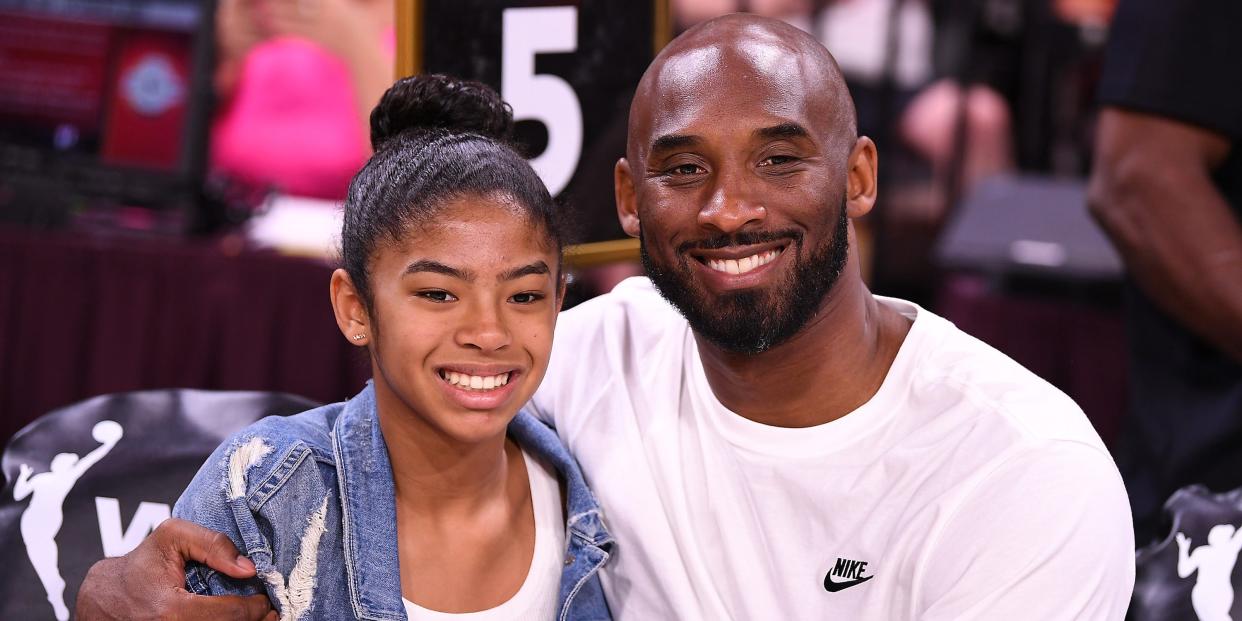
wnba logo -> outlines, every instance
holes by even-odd
[[[51,459],[48,472],[37,473],[26,463],[21,464],[13,493],[16,501],[31,498],[20,519],[20,530],[29,558],[44,589],[58,621],[68,621],[69,613],[64,600],[65,582],[59,570],[59,549],[55,539],[64,522],[64,501],[82,475],[111,452],[124,435],[123,427],[115,421],[103,420],[93,426],[91,436],[101,445],[80,458],[76,453],[59,453]],[[153,528],[170,515],[168,504],[142,502],[128,529],[122,533],[119,502],[114,498],[96,497],[96,508],[105,556],[120,556],[135,547]]]

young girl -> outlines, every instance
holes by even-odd
[[[353,180],[346,203],[342,239],[343,267],[331,276],[331,299],[339,328],[350,342],[368,349],[374,380],[353,399],[286,418],[270,417],[250,426],[216,450],[178,502],[173,514],[225,533],[256,566],[258,577],[241,582],[197,564],[187,568],[188,588],[201,594],[248,594],[265,590],[285,621],[308,619],[609,619],[597,574],[613,548],[576,464],[551,430],[518,409],[532,396],[546,369],[564,284],[560,263],[562,240],[550,195],[528,164],[503,142],[513,124],[509,108],[488,87],[438,75],[399,80],[385,95],[371,116],[374,155]]]

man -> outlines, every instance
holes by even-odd
[[[620,619],[1102,619],[1123,617],[1134,577],[1127,501],[1113,463],[1081,411],[1064,395],[942,319],[906,302],[872,297],[861,280],[850,220],[870,210],[876,197],[876,147],[855,134],[853,105],[833,59],[814,39],[783,23],[736,14],[693,28],[662,51],[640,82],[631,111],[627,155],[614,170],[618,212],[626,232],[640,237],[651,282],[635,278],[561,316],[550,370],[532,405],[577,455],[600,500],[617,544],[602,579],[612,613]],[[170,611],[189,600],[166,586],[118,590],[105,584],[108,571],[151,585],[161,574],[126,561],[106,561],[84,589],[87,611],[124,605],[149,593]],[[176,557],[170,543],[203,545],[207,535],[178,522],[134,555]],[[210,559],[236,555],[222,543]]]
[[[1242,135],[1242,41],[1235,35],[1242,20],[1242,3],[1231,0],[1186,3],[1157,0],[1124,0],[1118,8],[1101,85],[1102,111],[1098,128],[1096,162],[1090,188],[1090,209],[1124,257],[1130,278],[1127,318],[1130,346],[1130,415],[1118,456],[1133,505],[1137,541],[1141,544],[1168,534],[1156,531],[1163,503],[1177,488],[1201,482],[1219,493],[1242,485],[1242,153],[1236,148]]]

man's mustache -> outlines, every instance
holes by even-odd
[[[796,245],[801,246],[803,235],[801,231],[793,230],[778,231],[743,232],[715,235],[682,242],[677,248],[678,252],[682,254],[696,250],[712,250],[725,248],[733,246],[742,246],[762,244],[778,241],[789,241]]]

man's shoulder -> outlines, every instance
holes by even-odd
[[[688,328],[685,319],[660,294],[650,280],[644,277],[632,277],[621,282],[611,292],[595,297],[559,315],[556,333],[556,344],[577,349],[592,345],[601,346],[606,343],[611,347],[622,345],[628,349],[658,345],[670,334],[683,333]]]
[[[569,438],[576,427],[566,423],[571,418],[583,421],[604,401],[624,407],[628,399],[663,399],[684,364],[689,334],[688,324],[646,278],[630,278],[617,285],[611,292],[592,299],[562,313],[558,319],[552,353],[547,373],[533,399],[534,411],[541,420],[551,421],[555,412],[557,430],[562,438]]]
[[[1103,450],[1103,444],[1082,409],[1065,393],[998,350],[961,330],[947,320],[920,308],[920,320],[932,325],[936,341],[923,348],[914,376],[914,388],[919,397],[938,403],[952,404],[967,416],[977,418],[982,422],[1007,428],[1017,439],[1040,440],[1062,440],[1085,443]]]
[[[661,295],[653,283],[647,277],[630,277],[617,284],[610,292],[597,296],[561,313],[559,322],[568,322],[573,324],[596,323],[602,319],[636,315],[673,321],[682,320],[680,315]]]

